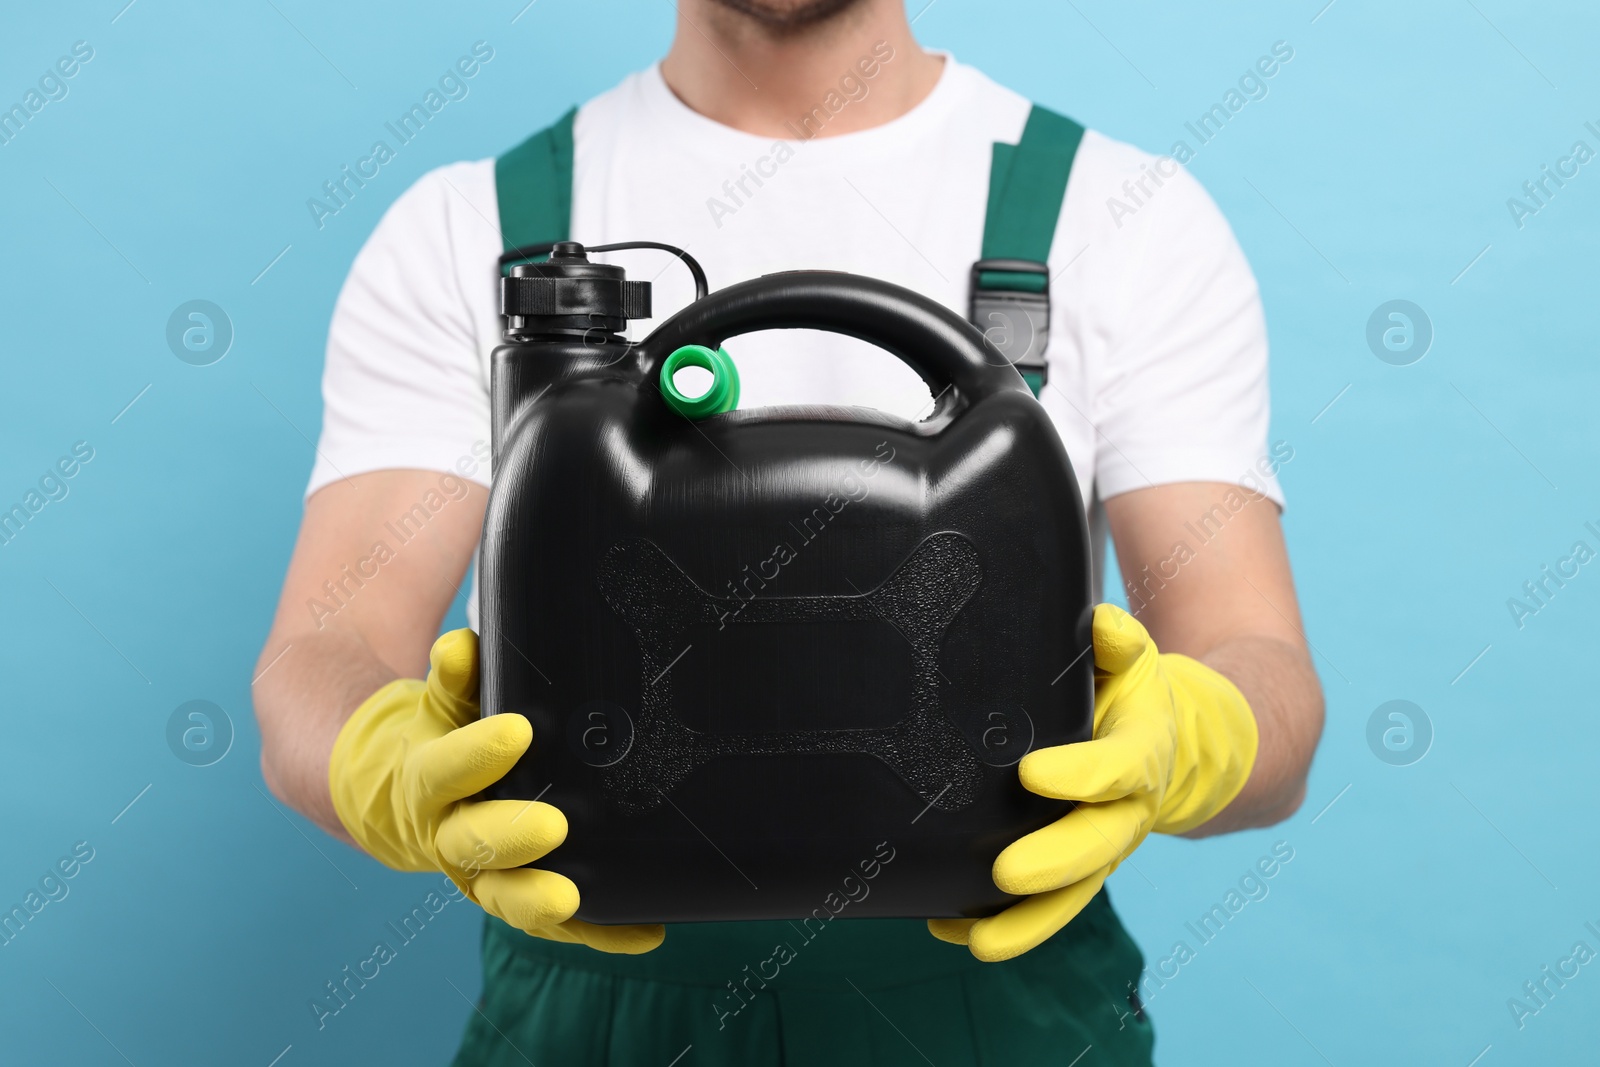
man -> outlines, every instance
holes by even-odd
[[[667,1063],[693,1046],[686,1063],[1068,1063],[1092,1045],[1098,1063],[1149,1063],[1152,1036],[1136,990],[1141,961],[1100,886],[1150,831],[1201,836],[1279,822],[1298,808],[1322,720],[1321,693],[1305,645],[1278,518],[1275,471],[1293,450],[1267,446],[1266,332],[1252,275],[1218,210],[1182,169],[1091,132],[1082,135],[1047,246],[1053,304],[1041,401],[1068,447],[1100,545],[1108,526],[1139,622],[1108,606],[1095,614],[1096,740],[1032,753],[1018,767],[1028,789],[1081,802],[1072,814],[1004,850],[994,865],[997,885],[1025,899],[992,919],[836,923],[774,974],[763,968],[786,923],[606,928],[572,919],[583,888],[537,865],[566,836],[566,820],[550,805],[473,800],[537,740],[521,715],[477,719],[475,641],[468,630],[433,640],[473,557],[487,496],[488,353],[500,340],[496,263],[518,191],[499,187],[494,161],[459,164],[426,175],[393,205],[358,258],[338,302],[328,341],[324,426],[301,529],[255,691],[267,784],[319,825],[399,869],[446,871],[486,912],[484,994],[457,1063]],[[677,33],[665,60],[580,108],[572,127],[570,232],[585,244],[648,238],[691,249],[718,286],[786,268],[847,269],[914,288],[966,314],[969,269],[980,254],[995,145],[1018,144],[1030,104],[950,57],[919,48],[899,0],[680,0]],[[840,338],[796,331],[736,342],[746,408],[800,402],[867,405],[916,419],[931,399],[920,379],[887,354]],[[691,296],[674,263],[619,253],[633,277],[657,277],[655,307],[673,311]],[[1128,183],[1144,191],[1137,213],[1107,211]]]

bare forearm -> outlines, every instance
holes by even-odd
[[[1203,662],[1230,679],[1244,695],[1256,717],[1259,736],[1258,754],[1247,784],[1224,811],[1186,835],[1195,838],[1275,824],[1291,816],[1304,800],[1308,770],[1322,729],[1324,713],[1321,688],[1307,653],[1300,646],[1269,636],[1239,636],[1223,642],[1202,657]]]
[[[1323,725],[1323,696],[1307,648],[1277,508],[1264,496],[1229,483],[1195,482],[1154,486],[1111,497],[1105,504],[1134,612],[1163,652],[1188,654],[1225,676],[1242,692],[1258,723],[1258,754],[1246,785],[1223,812],[1185,836],[1199,837],[1274,824],[1292,815],[1304,798],[1306,776]]]
[[[336,630],[300,632],[267,642],[252,693],[262,736],[262,774],[274,794],[332,835],[350,841],[332,805],[327,778],[329,762],[335,740],[349,715],[370,695],[399,675],[382,662],[359,636]]]
[[[422,677],[428,668],[428,651],[469,562],[481,528],[486,491],[451,474],[403,469],[366,472],[323,487],[309,499],[272,628],[256,667],[253,695],[262,737],[262,773],[274,793],[331,834],[349,840],[332,806],[327,777],[334,742],[351,713],[379,688],[398,677]],[[395,521],[413,531],[403,542],[396,542]],[[417,515],[429,516],[418,530]]]

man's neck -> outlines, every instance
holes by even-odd
[[[660,69],[668,86],[689,108],[713,120],[744,132],[793,140],[852,132],[884,124],[910,111],[933,90],[942,70],[943,58],[924,52],[913,37],[901,0],[867,0],[823,23],[795,32],[777,35],[753,19],[711,0],[679,0],[676,35]]]

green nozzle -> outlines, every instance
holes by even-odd
[[[677,349],[668,356],[660,369],[659,382],[662,395],[671,408],[688,418],[697,420],[736,409],[740,394],[740,383],[737,370],[727,351],[721,348],[714,350],[702,345],[687,345]],[[696,397],[685,396],[676,386],[673,375],[685,366],[704,368],[712,373],[713,381],[705,393]]]

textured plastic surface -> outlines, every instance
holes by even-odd
[[[1014,765],[1029,748],[1086,740],[1093,715],[1088,556],[1085,513],[1066,454],[1050,422],[1013,367],[987,358],[978,331],[943,306],[885,282],[828,272],[789,272],[730,287],[690,305],[637,345],[564,339],[501,346],[493,356],[495,473],[480,556],[483,712],[528,715],[535,745],[492,796],[550,801],[567,814],[569,838],[539,865],[568,874],[582,890],[580,917],[599,923],[800,918],[854,896],[847,915],[917,917],[988,914],[1012,900],[991,883],[991,861],[1008,842],[1060,816],[1067,805],[1026,793]],[[770,328],[815,328],[861,337],[898,355],[924,376],[937,400],[929,418],[916,424],[864,409],[773,407],[690,420],[669,408],[657,386],[663,360],[686,343],[715,349],[730,335]]]

